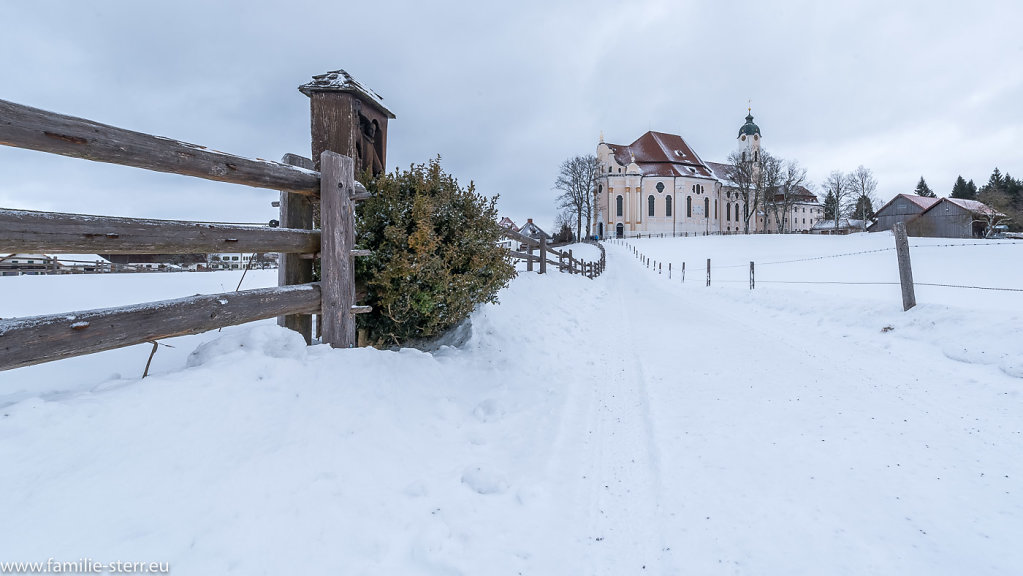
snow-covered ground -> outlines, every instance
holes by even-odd
[[[596,280],[560,274],[521,274],[493,305],[474,314],[472,338],[464,347],[432,353],[311,348],[270,321],[172,341],[156,355],[154,375],[139,381],[149,345],[0,373],[0,562],[90,559],[169,562],[172,573],[515,574],[1023,574],[1023,458],[1023,292],[918,286],[918,307],[903,313],[892,237],[880,234],[847,237],[774,236],[649,239],[607,244],[608,269]],[[235,289],[238,274],[194,274],[0,278],[2,318]],[[912,240],[914,277],[924,283],[1023,289],[1023,242]],[[630,248],[673,267],[671,279],[642,265]],[[243,287],[273,285],[273,273],[250,273]],[[748,268],[756,261],[757,288],[749,291]],[[706,258],[712,259],[712,287],[705,287]]]

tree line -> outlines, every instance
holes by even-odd
[[[1011,230],[1018,231],[1023,230],[1023,179],[1016,179],[1007,173],[1003,175],[999,168],[995,167],[987,182],[978,188],[973,179],[967,180],[960,174],[952,186],[949,196],[951,198],[980,201],[991,208],[1005,214],[1008,218],[1000,219],[1000,223],[1005,223]],[[937,197],[926,182],[922,175],[913,193],[918,195],[933,198]]]

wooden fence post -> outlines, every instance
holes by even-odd
[[[750,290],[754,290],[755,289],[755,285],[754,262],[750,260],[750,270],[749,268],[750,276]]]
[[[709,257],[707,260],[707,264],[706,285],[707,287],[711,286],[711,260]]]
[[[672,269],[672,265],[669,261],[668,276],[669,281],[671,279]]]
[[[527,245],[527,252],[528,256],[527,261],[527,272],[531,272],[534,270],[533,261],[534,256],[533,255],[533,251],[534,249],[532,245]]]
[[[541,235],[540,241],[539,254],[540,258],[539,273],[544,275],[546,272],[547,257],[546,242],[546,237]]]
[[[685,262],[682,263],[681,274],[681,283],[685,284],[684,283],[686,266]]]
[[[329,151],[324,151],[321,156],[321,214],[322,230],[321,245],[322,340],[335,348],[351,348],[356,346],[354,261],[352,251],[355,241],[354,201],[352,197],[355,191],[354,159]]]
[[[894,225],[894,230],[903,301],[904,311],[907,311],[916,305],[914,282],[913,280],[908,239],[904,222],[899,222]]]
[[[575,260],[573,255],[573,251],[571,249],[568,251],[569,269],[569,274],[575,274]]]
[[[313,229],[313,205],[308,196],[282,191],[280,195],[280,226],[284,228],[299,229]],[[305,284],[313,281],[313,258],[303,258],[298,254],[279,253],[278,286]],[[299,332],[309,345],[312,341],[312,315],[291,315],[278,317],[277,321],[278,325]],[[301,167],[307,169],[314,169],[313,160],[289,153],[282,158],[282,163]]]

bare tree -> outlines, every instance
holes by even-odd
[[[835,170],[823,181],[822,186],[827,194],[829,194],[833,199],[835,210],[835,230],[838,230],[840,219],[847,209],[848,201],[853,192],[853,183],[851,177],[841,171]]]
[[[850,194],[847,213],[863,221],[863,230],[866,231],[868,221],[874,217],[874,205],[879,202],[876,194],[877,182],[873,175],[871,170],[860,165],[857,169],[848,175],[848,179],[850,187]]]
[[[793,212],[794,205],[804,196],[804,190],[806,186],[806,169],[799,166],[797,161],[784,161],[779,158],[769,157],[764,163],[767,198],[765,205],[765,213],[769,210],[773,216],[778,228],[779,233],[786,233],[788,229],[788,219]]]
[[[767,174],[763,168],[772,158],[768,152],[761,150],[758,159],[748,157],[741,152],[737,151],[731,153],[728,158],[729,170],[729,177],[735,186],[737,193],[743,204],[743,211],[744,233],[749,234],[751,217],[755,220],[758,210],[764,202],[768,187]]]
[[[585,229],[588,237],[590,234],[593,215],[594,199],[593,191],[596,186],[597,175],[599,167],[597,158],[593,155],[571,157],[562,163],[558,177],[555,183],[555,189],[562,192],[557,198],[559,208],[566,210],[576,217],[576,238],[582,238],[583,232],[583,220],[585,219]]]

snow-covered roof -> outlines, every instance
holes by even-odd
[[[942,201],[946,201],[950,203],[955,204],[975,214],[992,215],[1002,215],[1001,213],[994,209],[979,201],[948,197],[950,198],[943,198]]]
[[[85,263],[90,264],[98,263],[105,264],[110,264],[110,261],[96,254],[60,254],[55,256],[59,263],[72,265]]]
[[[864,220],[857,219],[841,218],[839,221],[838,229],[863,229]],[[835,220],[831,219],[832,220],[819,220],[812,226],[811,230],[831,230],[835,229]]]
[[[679,135],[648,131],[630,145],[620,145],[605,143],[614,155],[616,163],[625,166],[636,163],[643,176],[715,178],[711,170]]]
[[[299,87],[302,93],[309,96],[316,92],[349,92],[358,94],[382,112],[389,118],[394,119],[394,114],[382,103],[383,97],[360,83],[344,70],[340,69],[323,74],[313,76],[313,80]]]
[[[900,194],[896,197],[902,197],[916,204],[925,210],[931,207],[940,200],[937,198],[926,197],[913,194]]]
[[[532,222],[532,220],[530,220],[517,231],[522,234],[538,240],[542,236],[546,238],[550,238],[550,235],[545,232]]]

